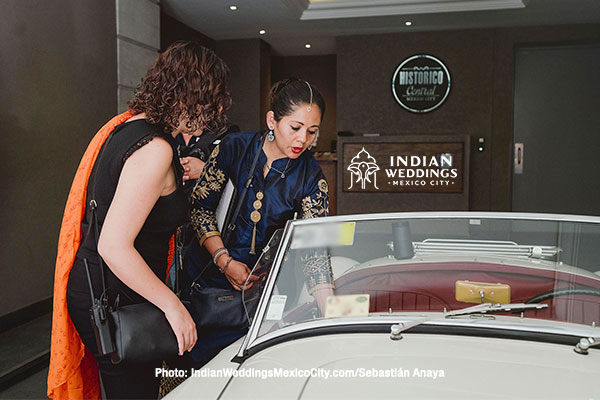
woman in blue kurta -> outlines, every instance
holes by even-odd
[[[212,287],[231,288],[241,290],[261,252],[275,230],[284,226],[287,220],[294,218],[295,212],[302,218],[328,216],[328,184],[317,162],[307,150],[316,138],[325,109],[324,100],[316,88],[305,81],[292,78],[275,84],[271,92],[271,110],[265,115],[269,132],[245,132],[230,134],[214,149],[192,194],[193,205],[191,219],[200,243],[207,251],[202,262],[207,263],[210,255],[217,264],[206,269],[201,278],[204,284]],[[252,183],[249,188],[227,247],[223,245],[217,225],[215,212],[227,180],[231,179],[236,188],[243,188],[257,152],[259,156]],[[247,329],[226,331],[200,331],[196,346],[191,353],[194,368],[199,368],[225,347],[245,334]],[[331,269],[323,255],[305,256],[304,271],[309,291],[321,305],[333,289]],[[188,271],[189,277],[201,271]],[[266,140],[261,140],[266,135]]]

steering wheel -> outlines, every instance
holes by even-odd
[[[560,296],[571,295],[585,295],[600,296],[600,290],[596,289],[586,289],[570,288],[565,289],[556,289],[533,297],[525,302],[527,304],[533,303],[537,303]]]

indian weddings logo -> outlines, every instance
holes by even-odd
[[[373,144],[355,143],[344,144],[343,151],[344,162],[343,177],[343,191],[347,192],[364,193],[410,192],[417,193],[462,193],[462,184],[463,143],[457,142],[439,142],[405,143],[386,142]]]
[[[352,189],[353,185],[356,183],[361,185],[361,189],[365,190],[367,182],[372,183],[375,189],[380,189],[377,187],[376,176],[377,178],[376,172],[380,170],[374,157],[373,157],[363,148],[356,156],[352,158],[351,162],[347,169],[347,170],[351,172],[351,181],[349,189]]]

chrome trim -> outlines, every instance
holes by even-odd
[[[480,218],[497,219],[536,220],[542,221],[561,222],[587,222],[600,224],[600,217],[577,215],[560,214],[538,213],[520,213],[498,212],[461,212],[408,212],[386,213],[360,214],[345,215],[306,219],[292,221],[294,225],[298,225],[329,222],[369,221],[378,220],[405,219],[431,219],[436,218],[455,219],[475,219]]]
[[[268,301],[271,297],[271,294],[275,284],[276,278],[282,265],[281,261],[291,239],[291,233],[293,229],[293,221],[291,220],[286,224],[279,247],[273,261],[274,264],[266,283],[265,288],[257,306],[257,310],[252,324],[236,356],[239,357],[243,357],[246,350],[257,336],[261,324],[268,305]]]
[[[550,327],[543,323],[537,324],[533,322],[545,320],[531,319],[522,319],[518,316],[513,317],[501,316],[495,316],[495,319],[473,319],[469,318],[459,319],[444,319],[443,314],[439,312],[440,318],[421,323],[423,325],[468,327],[489,328],[501,330],[514,330],[523,332],[557,334],[578,337],[590,337],[598,334],[600,328],[593,328],[589,326],[573,324],[563,326],[554,324]],[[424,313],[416,316],[395,316],[391,315],[356,318],[340,318],[310,321],[285,327],[262,336],[253,342],[251,348],[281,336],[320,328],[354,325],[358,326],[369,325],[403,324],[409,325],[423,319]],[[504,318],[512,318],[515,322],[505,320]]]
[[[600,345],[600,337],[591,337],[587,338],[583,337],[585,338],[581,338],[577,345],[575,346],[574,351],[579,354],[586,355],[589,353],[588,350],[591,347]]]
[[[482,212],[406,212],[345,215],[287,221],[282,240],[274,260],[274,265],[261,298],[257,307],[257,313],[247,335],[237,353],[237,357],[243,357],[247,349],[251,348],[273,338],[289,333],[299,332],[317,327],[326,327],[353,324],[364,325],[376,323],[391,323],[387,320],[375,320],[370,317],[351,321],[351,319],[336,319],[336,323],[319,321],[305,322],[269,333],[258,338],[258,333],[268,305],[266,299],[270,299],[282,262],[283,256],[289,245],[293,230],[297,226],[330,222],[372,221],[402,219],[504,219],[578,223],[591,223],[600,224],[600,217],[579,215],[536,213]],[[554,329],[539,332],[587,336],[594,336],[587,334],[566,333]],[[458,320],[454,320],[451,324],[433,321],[425,323],[436,325],[454,325]],[[508,328],[526,331],[521,324]],[[477,326],[496,328],[493,324],[489,326],[483,325]],[[398,323],[397,316],[392,323]],[[541,327],[535,326],[536,330]]]
[[[529,245],[520,245],[515,242],[509,241],[478,240],[460,239],[426,239],[420,242],[413,242],[414,253],[416,256],[428,254],[432,254],[463,253],[467,252],[472,253],[481,253],[487,255],[491,254],[498,255],[507,255],[517,257],[542,259],[543,258],[550,258],[556,255],[561,249],[555,246]]]

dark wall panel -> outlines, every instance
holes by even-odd
[[[270,92],[272,75],[271,58],[271,48],[269,44],[261,40],[260,43],[260,70],[261,68],[260,77],[260,111],[259,120],[261,129],[266,129],[266,114],[270,106],[270,98],[269,94]]]
[[[338,37],[337,42],[338,49],[337,68],[337,105],[338,109],[337,130],[342,131],[351,131],[356,134],[369,133],[379,133],[383,135],[437,135],[441,134],[470,135],[473,139],[481,137],[490,144],[492,130],[493,64],[494,32],[490,30],[438,32]],[[431,54],[444,62],[451,74],[451,91],[444,104],[434,111],[424,114],[414,114],[405,110],[395,101],[391,89],[392,76],[398,65],[405,59],[416,54]],[[470,210],[485,210],[489,208],[490,185],[490,151],[472,154],[470,173]]]
[[[117,106],[116,23],[114,1],[102,2],[91,0],[72,1],[68,0],[40,1],[4,0],[0,17],[0,102],[0,169],[3,179],[0,194],[0,280],[3,284],[0,293],[0,315],[6,314],[51,296],[58,235],[66,198],[79,161],[91,137],[103,123],[115,114]]]
[[[264,118],[261,114],[261,77],[264,72],[261,62],[261,49],[265,51],[260,39],[241,39],[239,40],[225,40],[216,42],[216,52],[228,65],[231,71],[231,77],[230,86],[232,94],[233,104],[228,114],[231,123],[239,126],[242,131],[257,130],[262,126],[261,122]]]
[[[216,43],[213,39],[191,28],[161,11],[160,16],[160,41],[161,51],[164,51],[169,45],[178,40],[183,40],[196,41],[207,48],[215,49]]]
[[[583,24],[579,25],[571,25],[540,27],[530,27],[507,29],[500,29],[495,32],[494,67],[494,110],[492,123],[493,135],[493,145],[491,149],[491,183],[490,210],[497,211],[511,210],[512,178],[512,170],[513,156],[512,152],[513,132],[513,109],[514,87],[515,49],[519,47],[568,45],[595,44],[600,43],[600,24]]]

